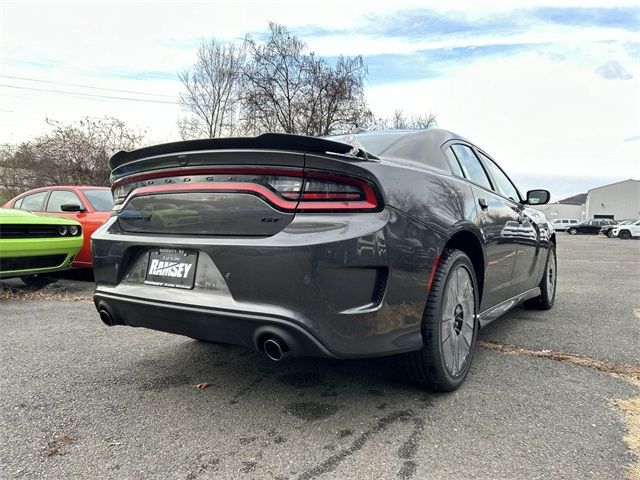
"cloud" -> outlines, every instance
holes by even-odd
[[[640,8],[636,7],[610,7],[588,8],[566,7],[538,7],[531,10],[532,16],[547,22],[565,25],[608,27],[628,30],[633,32],[637,31],[640,20]]]
[[[629,80],[635,77],[623,67],[619,62],[614,60],[610,60],[595,69],[595,73],[606,79],[612,79]]]

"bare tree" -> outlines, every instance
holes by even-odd
[[[325,135],[348,132],[359,126],[368,122],[373,117],[367,106],[364,95],[364,81],[367,74],[367,69],[361,56],[351,57],[339,57],[334,68],[330,66],[322,59],[316,60],[312,55],[308,64],[312,70],[310,77],[310,101],[307,105],[307,109],[303,113],[303,117],[306,121],[304,133],[308,135]]]
[[[383,118],[377,118],[367,125],[367,128],[371,130],[397,129],[408,130],[419,130],[437,127],[436,115],[432,113],[421,115],[408,115],[402,110],[396,109],[391,117]]]
[[[237,123],[237,107],[239,95],[239,87],[246,57],[243,46],[233,43],[222,43],[215,40],[201,43],[197,51],[197,60],[193,67],[179,74],[179,78],[184,88],[184,92],[180,94],[180,103],[186,114],[178,120],[179,131],[183,139],[203,137],[213,138],[233,134]]]
[[[391,118],[375,118],[367,106],[364,93],[364,83],[368,73],[363,56],[347,57],[341,56],[333,63],[308,51],[307,45],[284,26],[271,22],[265,40],[258,40],[247,35],[243,43],[223,43],[213,40],[201,44],[197,52],[197,61],[192,68],[179,75],[184,90],[179,97],[185,114],[177,121],[182,139],[239,135],[255,135],[265,132],[280,132],[316,136],[350,132],[357,126],[378,129],[390,128],[423,129],[435,126],[435,115],[408,116],[398,109]]]
[[[122,121],[114,118],[106,117],[98,120],[86,118],[76,123],[67,125],[51,120],[46,121],[52,127],[52,131],[33,140],[16,145],[6,145],[0,148],[0,185],[4,187],[4,195],[10,197],[28,189],[51,185],[109,185],[109,168],[107,162],[111,155],[119,150],[135,148],[140,145],[143,134],[132,130]]]
[[[249,58],[244,73],[242,104],[245,132],[256,133],[266,131],[313,135],[323,135],[345,131],[365,121],[369,113],[364,98],[364,80],[367,73],[362,57],[340,57],[335,66],[305,50],[307,45],[281,25],[270,23],[267,39],[261,44],[248,35],[245,42]]]

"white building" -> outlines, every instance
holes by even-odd
[[[570,219],[583,220],[585,217],[585,206],[586,194],[579,194],[556,202],[535,207],[538,210],[542,211],[549,220],[558,219]]]
[[[549,220],[558,219],[573,219],[580,220],[584,219],[585,212],[584,209],[584,205],[580,205],[564,204],[558,202],[537,206],[534,209],[542,211]]]
[[[627,219],[636,219],[640,218],[640,180],[629,179],[589,190],[585,204],[585,216],[587,219],[592,218],[610,218],[618,220]]]

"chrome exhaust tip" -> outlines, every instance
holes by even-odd
[[[263,342],[263,350],[267,357],[273,361],[280,361],[284,358],[289,354],[289,349],[285,343],[281,340],[277,338],[269,338]]]

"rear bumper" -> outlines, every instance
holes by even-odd
[[[377,213],[330,215],[299,215],[282,231],[270,237],[244,238],[132,235],[120,230],[115,217],[93,235],[93,261],[96,284],[95,307],[107,309],[117,323],[153,329],[208,340],[259,348],[263,335],[275,335],[287,341],[293,355],[351,358],[387,355],[419,349],[422,345],[420,326],[427,295],[426,284],[441,240],[422,225],[391,208]],[[194,289],[184,290],[143,284],[150,250],[158,247],[194,250],[199,252]]]
[[[153,301],[147,301],[143,299],[97,293],[93,296],[97,310],[106,309],[115,324],[125,324],[136,327],[143,327],[203,340],[239,345],[261,350],[262,340],[274,336],[283,340],[287,345],[294,356],[311,356],[335,358],[336,356],[326,348],[309,332],[290,319],[262,314],[254,314]]]

